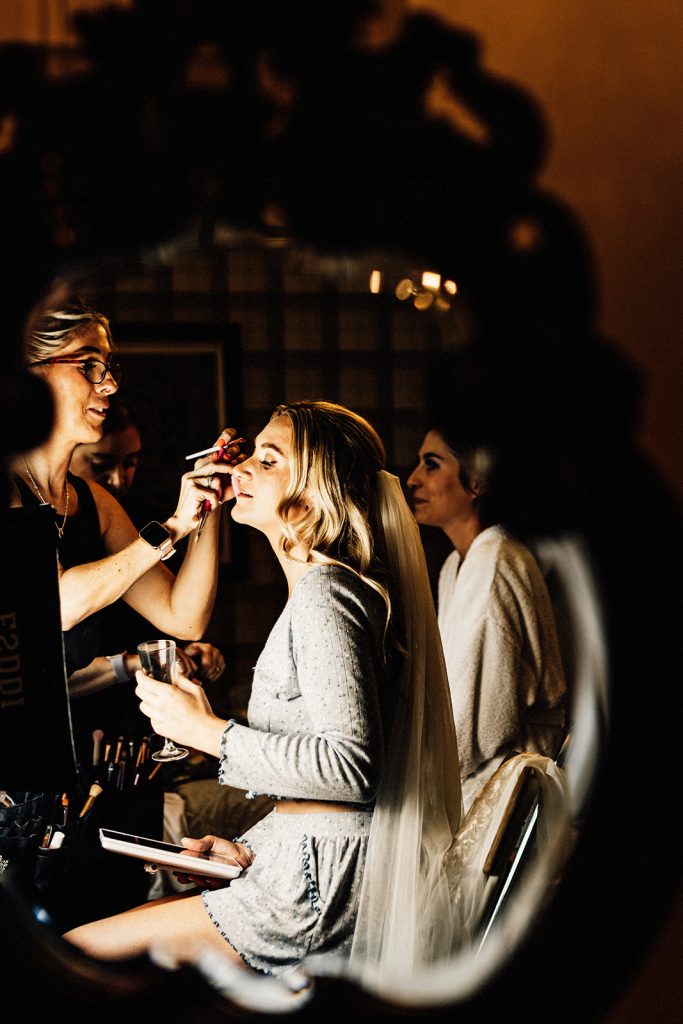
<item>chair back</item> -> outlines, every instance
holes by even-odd
[[[511,895],[519,884],[526,866],[533,857],[540,857],[554,849],[569,832],[570,808],[566,778],[563,770],[550,758],[533,753],[517,753],[503,762],[482,789],[471,806],[447,855],[448,873],[454,907],[454,950],[475,946],[480,949]]]

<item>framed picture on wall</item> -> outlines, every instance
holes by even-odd
[[[123,373],[119,393],[141,430],[142,452],[127,504],[133,520],[166,519],[173,511],[177,502],[181,475],[194,465],[184,456],[211,446],[225,426],[239,427],[242,420],[242,397],[239,331],[238,326],[200,323],[118,323],[115,328],[114,351]],[[229,513],[224,509],[221,514],[220,558],[221,564],[232,564],[233,558]]]

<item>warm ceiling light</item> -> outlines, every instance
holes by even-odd
[[[379,294],[381,287],[381,282],[382,278],[381,271],[375,269],[371,273],[369,281],[369,289],[372,294]]]
[[[395,290],[395,294],[398,299],[404,301],[416,293],[416,290],[413,281],[409,278],[403,278],[398,284]]]
[[[415,295],[414,302],[415,307],[419,310],[426,310],[432,303],[434,299],[433,293],[429,291],[422,291]]]
[[[441,281],[441,275],[435,272],[424,271],[422,275],[422,287],[435,291],[439,289]]]
[[[443,284],[444,290],[451,295],[455,295],[457,292],[457,285],[455,281],[451,280],[445,280]]]

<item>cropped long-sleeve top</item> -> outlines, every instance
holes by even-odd
[[[336,565],[313,566],[297,583],[286,606],[274,626],[255,667],[248,711],[248,726],[233,724],[222,736],[219,782],[276,797],[368,804],[373,801],[383,770],[386,696],[391,683],[382,652],[386,610],[382,597],[352,572]]]

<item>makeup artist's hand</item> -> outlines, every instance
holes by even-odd
[[[207,835],[200,839],[185,837],[180,840],[182,845],[190,850],[206,853],[216,853],[233,861],[244,869],[250,866],[254,859],[254,854],[244,843],[234,842],[212,835]],[[186,884],[192,882],[200,887],[214,889],[224,887],[230,881],[222,879],[178,872],[173,872],[181,883]]]
[[[176,655],[178,666],[178,671],[191,680],[199,683],[199,680],[196,678],[198,673],[198,664],[186,647],[182,649],[178,644],[176,647]]]
[[[213,462],[227,465],[230,471],[236,466],[247,459],[248,455],[242,451],[242,446],[247,440],[243,437],[238,437],[231,427],[227,432],[232,435],[224,441],[225,430],[216,444],[222,444],[220,450],[213,452],[210,457]],[[223,489],[221,500],[225,501],[234,496],[231,486],[226,487],[227,480],[223,475],[221,482]]]
[[[185,646],[184,653],[192,663],[194,667],[194,672],[183,672],[187,676],[197,682],[201,681],[210,682],[219,679],[225,670],[225,661],[221,652],[218,648],[208,643],[197,641]]]
[[[165,736],[181,744],[204,752],[216,757],[220,756],[221,738],[228,723],[214,714],[202,687],[179,672],[174,686],[156,680],[140,671],[136,672],[136,694],[140,700],[140,709],[151,721],[153,729],[158,735]]]
[[[194,469],[182,474],[180,493],[175,511],[165,524],[172,533],[174,541],[186,536],[196,527],[205,501],[215,510],[222,502],[234,496],[231,483],[231,464],[223,459],[221,450],[195,460]],[[236,435],[236,428],[229,427],[224,429],[215,444],[219,444],[225,449],[230,449],[230,442]]]
[[[215,444],[221,446],[220,450],[215,451],[206,456],[199,458],[195,463],[195,470],[200,470],[206,474],[205,483],[217,496],[221,504],[234,497],[231,479],[232,469],[248,457],[241,450],[241,444],[245,442],[244,438],[238,437],[235,429],[231,427],[224,429]]]

